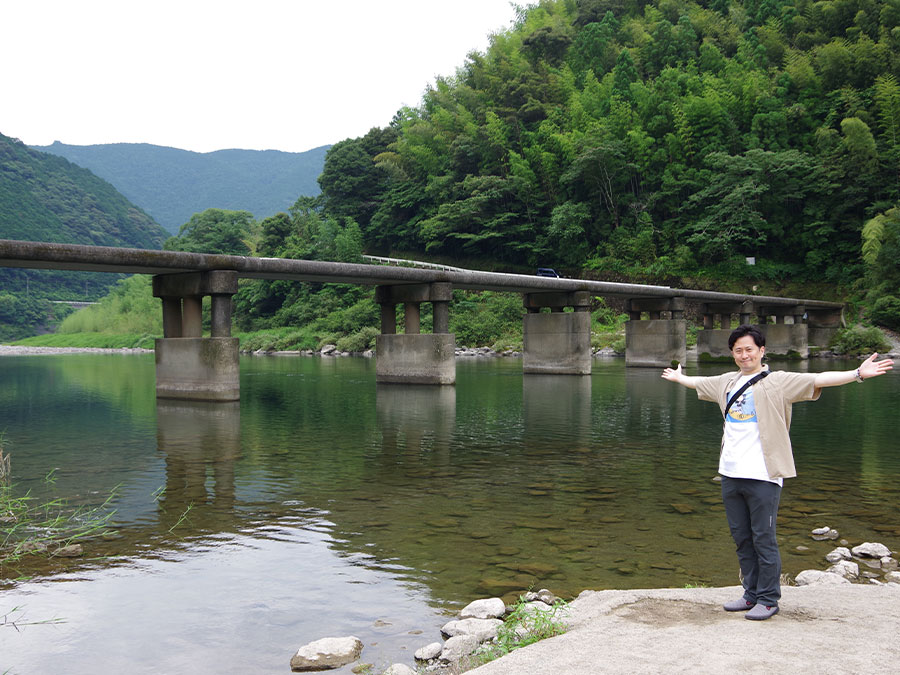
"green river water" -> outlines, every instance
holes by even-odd
[[[76,354],[0,357],[0,423],[17,490],[42,498],[62,496],[72,505],[98,505],[116,487],[115,537],[87,541],[83,558],[50,561],[31,555],[0,581],[0,672],[248,673],[289,671],[289,659],[299,646],[320,637],[354,634],[366,644],[362,660],[384,666],[399,661],[411,665],[414,650],[439,638],[438,629],[453,611],[475,598],[499,595],[509,600],[534,585],[571,599],[583,589],[737,584],[737,565],[715,481],[722,418],[714,405],[698,401],[695,393],[662,380],[657,370],[625,368],[622,359],[597,360],[591,377],[522,376],[520,359],[459,359],[456,387],[376,386],[374,361],[358,358],[242,357],[240,404],[189,404],[155,401],[153,356]],[[836,543],[812,541],[809,530],[829,524],[852,544],[877,540],[896,550],[900,545],[900,454],[896,430],[900,371],[880,378],[825,391],[819,401],[795,405],[792,434],[799,477],[786,481],[778,525],[785,573],[825,568],[824,556]],[[772,367],[814,371],[855,367],[855,362],[816,360]],[[730,367],[693,365],[688,374],[716,374]]]

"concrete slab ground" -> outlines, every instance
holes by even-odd
[[[900,673],[900,584],[882,586],[849,584],[834,586],[784,587],[779,614],[764,622],[744,620],[744,612],[725,612],[720,605],[742,595],[740,587],[723,588],[586,591],[570,604],[569,632],[516,651],[498,660],[467,672],[477,675],[593,675],[609,673],[649,674],[702,673],[770,673],[815,674]]]

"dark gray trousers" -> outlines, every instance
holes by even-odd
[[[721,485],[727,520],[736,546],[740,567],[743,577],[744,598],[749,602],[776,607],[781,596],[780,578],[781,561],[776,538],[776,520],[782,486],[768,481],[751,479],[729,478],[723,476]]]

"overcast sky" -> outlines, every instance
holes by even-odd
[[[366,133],[373,126],[386,126],[400,106],[417,106],[425,89],[439,75],[452,75],[471,50],[485,51],[489,34],[509,27],[516,13],[509,0],[120,0],[5,0],[0,11],[3,28],[0,38],[0,132],[31,145],[47,145],[56,140],[77,145],[123,142],[142,142],[203,152],[231,148],[302,151]]]

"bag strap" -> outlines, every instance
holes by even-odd
[[[769,371],[764,370],[745,383],[728,401],[723,414],[725,418],[727,418],[728,412],[733,404],[748,388],[768,375]]]

